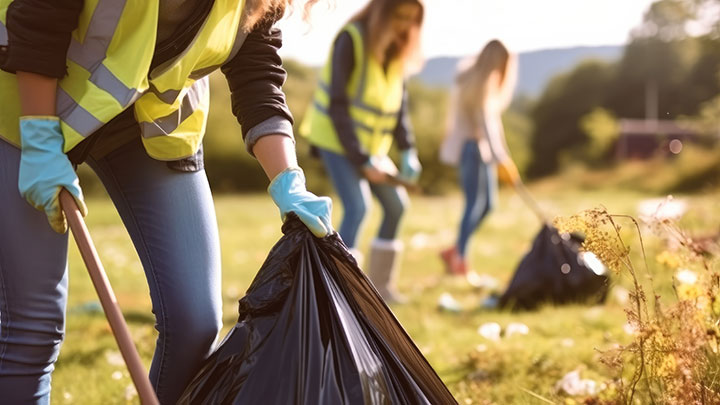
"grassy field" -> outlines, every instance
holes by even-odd
[[[401,234],[407,247],[398,288],[411,299],[409,304],[393,308],[396,315],[461,404],[512,404],[567,403],[568,398],[555,391],[555,383],[570,371],[581,370],[582,376],[602,383],[610,378],[609,372],[598,360],[598,351],[626,341],[628,336],[623,327],[626,323],[621,294],[611,293],[607,304],[601,307],[546,307],[537,312],[516,314],[475,310],[487,292],[443,275],[437,252],[453,242],[462,204],[459,195],[444,197],[415,197]],[[70,295],[66,338],[53,379],[53,403],[101,404],[136,403],[131,382],[122,362],[78,253],[73,244],[70,255]],[[238,298],[243,294],[270,248],[280,236],[280,224],[276,210],[266,195],[217,196],[216,203],[222,243],[224,314],[225,332],[236,320]],[[111,203],[101,197],[87,201],[90,212],[87,222],[144,360],[148,363],[154,346],[155,335],[147,288],[139,261]],[[472,241],[472,264],[477,272],[495,277],[504,286],[539,228],[538,221],[516,196],[504,189],[500,195],[498,207]],[[651,196],[625,191],[600,189],[580,191],[566,190],[556,183],[534,185],[533,190],[543,207],[552,214],[567,215],[602,204],[614,213],[637,215],[638,202]],[[690,209],[680,223],[697,233],[716,231],[720,227],[719,192],[683,197]],[[503,328],[513,321],[528,325],[529,333],[491,341],[478,334],[478,326],[488,322],[498,322]],[[469,309],[461,313],[438,311],[438,297],[448,291]],[[672,300],[671,275],[666,271],[654,275],[666,299]],[[379,220],[379,211],[376,206],[363,234],[362,247],[367,247]],[[655,255],[662,249],[661,242],[647,235],[646,245],[652,267]],[[625,277],[615,276],[614,285],[630,285]]]

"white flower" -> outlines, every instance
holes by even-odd
[[[697,274],[690,270],[686,269],[679,269],[675,275],[675,278],[679,284],[694,285],[697,281]]]

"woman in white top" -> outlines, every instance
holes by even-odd
[[[514,89],[516,73],[515,56],[498,40],[493,40],[488,43],[472,65],[458,73],[453,98],[452,118],[449,130],[441,148],[440,157],[443,162],[458,167],[461,183],[465,196],[466,204],[460,225],[458,238],[455,245],[441,252],[448,274],[467,275],[466,249],[471,236],[492,208],[497,188],[496,170],[502,181],[513,183],[519,180],[517,168],[508,154],[501,117],[502,112],[508,107]]]

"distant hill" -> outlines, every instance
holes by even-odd
[[[595,46],[591,47],[578,47],[543,50],[519,53],[519,64],[517,94],[525,94],[531,96],[538,96],[542,91],[547,83],[554,75],[570,69],[583,59],[596,58],[611,61],[619,59],[622,54],[623,46]],[[428,60],[423,69],[416,77],[425,84],[437,86],[449,86],[452,82],[457,64],[461,57],[439,57]]]

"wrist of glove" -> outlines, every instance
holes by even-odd
[[[327,197],[319,197],[306,190],[304,173],[301,168],[293,167],[284,170],[273,179],[268,187],[268,191],[271,197],[280,210],[281,217],[284,222],[290,212],[294,212],[315,236],[321,238],[333,232],[331,220],[332,201]]]
[[[59,233],[65,233],[67,229],[67,223],[58,198],[60,192],[64,187],[72,194],[83,216],[88,213],[84,201],[78,178],[69,160],[63,151],[63,145],[64,141],[58,117],[42,116],[25,116],[20,118],[20,128],[22,147],[18,183],[18,187],[21,194],[33,207],[46,213],[49,223],[53,230]]]
[[[414,147],[401,152],[401,162],[400,175],[411,182],[415,182],[419,179],[422,169],[420,162],[417,155],[417,151]]]
[[[514,163],[511,161],[499,163],[498,166],[498,177],[500,181],[506,184],[513,185],[519,182],[520,178],[518,170]]]

